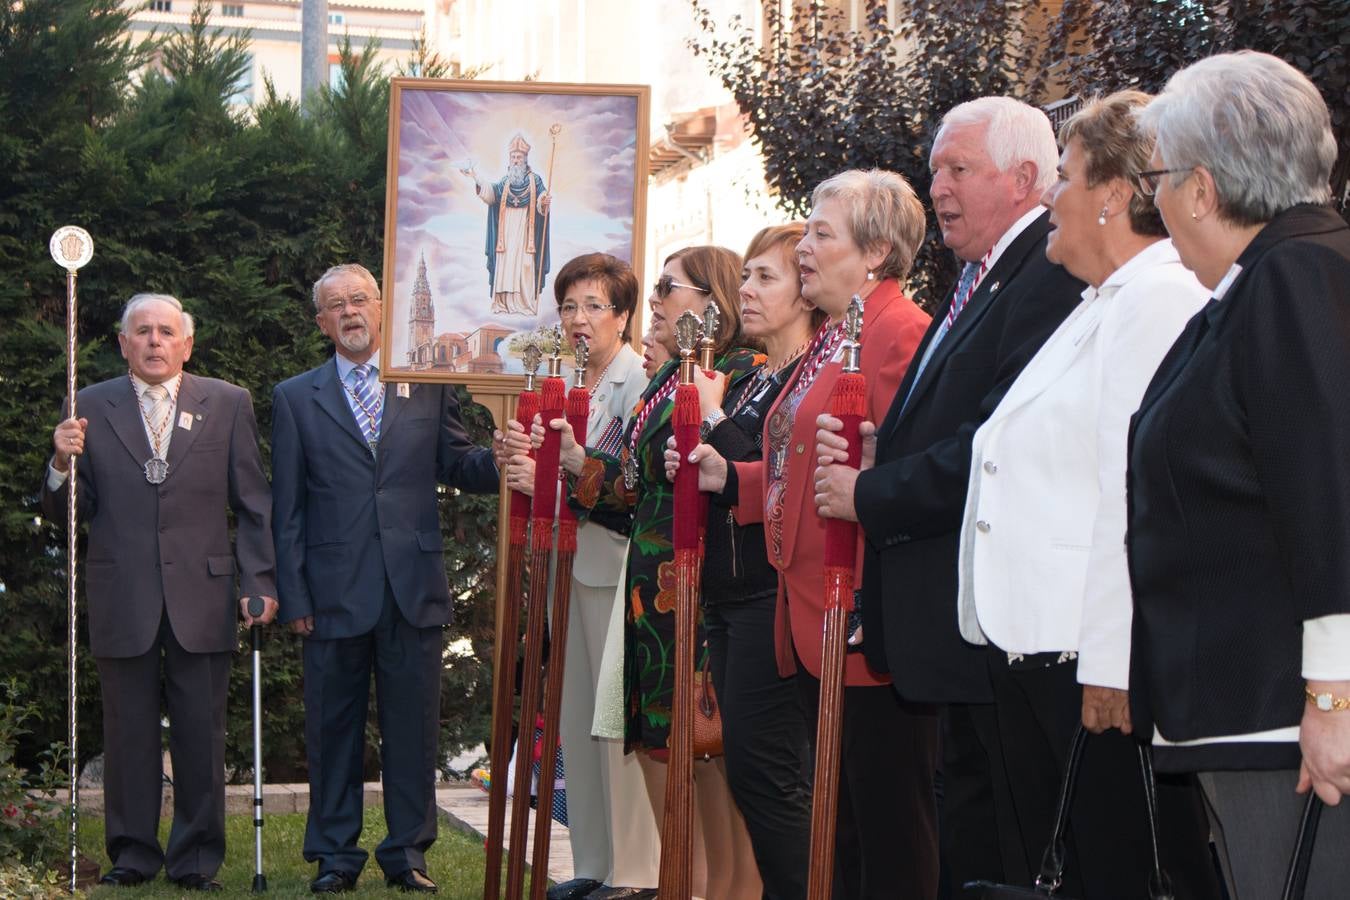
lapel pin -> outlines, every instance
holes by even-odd
[[[990,287],[990,292],[991,294],[995,292],[999,289],[1001,282],[995,281]]]
[[[396,386],[396,396],[400,398],[407,399],[410,397],[410,387],[409,383],[403,382],[398,382]]]
[[[185,411],[180,413],[178,423],[178,427],[187,430],[191,430],[194,421],[192,414]]]

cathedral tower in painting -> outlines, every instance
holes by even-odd
[[[435,313],[428,281],[424,253],[420,258],[412,293],[412,300],[409,316],[409,348],[407,354],[409,366],[415,368],[427,368],[434,362],[432,356],[432,345],[434,341]]]

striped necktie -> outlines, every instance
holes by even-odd
[[[349,404],[365,439],[373,448],[378,438],[382,408],[382,391],[373,383],[371,366],[361,363],[352,369],[350,377],[351,384],[348,392]]]

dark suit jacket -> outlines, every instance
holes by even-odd
[[[377,457],[372,455],[356,423],[339,381],[335,359],[278,385],[274,391],[273,450],[273,511],[282,622],[313,615],[317,639],[349,637],[369,632],[378,619],[387,583],[405,619],[416,627],[440,626],[450,622],[451,600],[444,568],[442,537],[437,509],[437,482],[474,492],[490,492],[498,489],[498,474],[489,449],[475,447],[463,429],[453,386],[412,383],[409,398],[401,398],[392,384],[386,389]]]
[[[918,365],[950,307],[950,297],[939,307],[879,430],[876,467],[861,473],[855,488],[855,506],[866,537],[861,591],[867,660],[874,669],[891,672],[895,689],[908,700],[927,702],[992,702],[984,651],[961,640],[957,617],[958,543],[968,484],[973,433],[996,406],[1023,367],[1079,301],[1085,285],[1045,258],[1048,213],[1028,226],[999,257],[937,348],[905,405]]]
[[[1130,513],[1127,542],[1134,599],[1130,692],[1135,728],[1147,735],[1157,726],[1172,741],[1264,731],[1298,724],[1305,705],[1301,669],[1303,620],[1350,612],[1350,464],[1350,227],[1328,208],[1304,205],[1278,214],[1237,259],[1243,270],[1221,300],[1213,300],[1192,319],[1160,366],[1132,422],[1128,490]],[[1218,768],[1297,765],[1297,747],[1289,744],[1284,761],[1248,747],[1231,747],[1205,764]]]
[[[238,598],[242,593],[275,596],[275,571],[270,524],[269,491],[259,454],[256,424],[248,391],[226,382],[183,373],[168,453],[169,475],[158,487],[146,481],[142,466],[152,455],[135,393],[127,376],[83,388],[77,395],[77,413],[88,420],[84,454],[78,459],[78,510],[90,528],[84,575],[88,601],[91,651],[95,657],[121,658],[142,655],[154,644],[165,609],[177,640],[188,652],[229,652],[237,645]],[[41,505],[50,519],[65,521],[69,480],[57,492],[49,491],[44,473]],[[232,549],[227,511],[234,510],[238,532]],[[179,427],[181,415],[191,415],[192,428]]]

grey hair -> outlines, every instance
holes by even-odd
[[[372,294],[372,299],[377,302],[381,300],[379,285],[369,270],[357,263],[346,263],[333,266],[324,272],[314,284],[312,288],[312,301],[317,312],[321,309],[320,303],[323,286],[328,279],[346,274],[353,274],[367,282]]]
[[[986,125],[986,151],[1000,172],[1008,172],[1023,162],[1032,162],[1037,168],[1036,190],[1043,193],[1055,181],[1059,156],[1054,130],[1044,111],[1009,97],[985,96],[959,104],[945,114],[934,142],[949,128],[979,125]]]
[[[129,333],[131,316],[139,309],[153,302],[160,302],[170,305],[178,311],[181,317],[183,333],[185,337],[193,337],[195,330],[195,323],[193,317],[185,311],[180,301],[171,295],[159,293],[142,292],[134,295],[127,301],[122,313],[120,323],[120,331],[124,334]]]
[[[880,169],[863,170],[855,169],[838,173],[820,183],[812,193],[812,207],[831,199],[838,199],[845,208],[848,228],[854,243],[865,250],[887,242],[891,249],[877,271],[879,278],[904,279],[909,273],[918,249],[925,237],[926,225],[923,205],[906,179],[897,173]]]
[[[1330,175],[1337,153],[1328,108],[1312,81],[1289,64],[1269,54],[1245,50],[1208,57],[1175,73],[1160,94],[1141,112],[1141,124],[1157,134],[1157,148],[1166,168],[1204,167],[1214,177],[1220,217],[1237,225],[1263,224],[1285,209],[1300,203],[1327,203],[1330,199]],[[1179,184],[1187,173],[1173,173],[1170,184]]]

